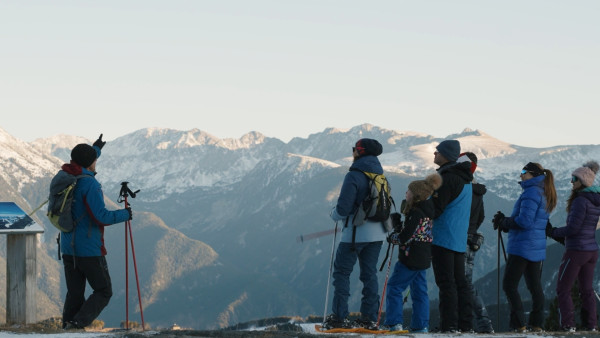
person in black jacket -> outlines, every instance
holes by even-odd
[[[433,223],[434,209],[431,195],[442,185],[442,177],[437,174],[432,174],[421,180],[414,181],[409,184],[406,194],[405,206],[402,211],[405,215],[404,225],[394,231],[388,238],[389,242],[400,247],[399,254],[399,259],[395,266],[394,271],[388,282],[388,291],[386,299],[386,319],[383,325],[393,331],[403,330],[403,300],[402,293],[410,284],[413,311],[411,322],[411,332],[428,332],[429,320],[429,302],[426,277],[426,271],[431,265],[431,249],[432,235],[431,231]]]
[[[471,332],[473,327],[473,320],[471,294],[467,284],[465,272],[465,256],[472,198],[472,187],[471,183],[473,176],[470,170],[470,163],[459,163],[455,162],[461,154],[459,140],[444,140],[436,148],[434,155],[434,163],[440,166],[436,171],[442,176],[443,184],[432,197],[435,210],[432,249],[432,266],[436,283],[439,289],[440,331],[448,333],[465,332]]]
[[[485,185],[478,183],[473,179],[472,184],[473,190],[470,219],[468,231],[467,246],[465,255],[465,273],[469,289],[473,295],[472,300],[473,312],[475,319],[475,328],[478,333],[493,333],[494,331],[486,308],[481,297],[472,284],[472,277],[475,257],[476,253],[483,245],[484,237],[478,230],[485,218],[483,196],[487,191]],[[466,152],[459,155],[457,162],[469,162],[471,166],[471,174],[477,169],[477,156],[471,152]]]

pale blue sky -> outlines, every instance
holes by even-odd
[[[0,1],[0,127],[18,138],[28,141],[61,133],[94,138],[102,131],[108,140],[145,127],[166,127],[184,130],[198,128],[219,137],[238,137],[252,130],[287,141],[294,136],[305,137],[329,127],[348,128],[365,122],[400,131],[415,131],[443,137],[468,127],[479,129],[502,140],[519,145],[541,147],[564,144],[599,144],[600,50],[600,1],[446,1],[329,1],[323,0],[281,1],[191,1],[106,1],[11,1]]]

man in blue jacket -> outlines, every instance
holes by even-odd
[[[356,142],[355,147],[352,148],[354,161],[345,177],[336,206],[332,211],[331,216],[334,221],[342,221],[345,226],[343,230],[341,242],[338,247],[335,259],[333,276],[334,294],[332,308],[333,313],[326,318],[324,328],[326,329],[358,326],[376,330],[379,305],[377,270],[377,262],[382,244],[386,237],[386,232],[381,222],[372,222],[367,220],[364,224],[354,227],[353,219],[357,209],[369,192],[369,179],[361,171],[379,174],[383,174],[383,169],[377,157],[382,153],[382,146],[377,140],[364,138]],[[358,258],[360,269],[360,279],[363,284],[360,312],[362,317],[353,324],[348,322],[348,299],[350,295],[350,276]],[[353,230],[355,233],[353,242]]]
[[[61,232],[61,249],[64,267],[67,290],[62,319],[64,329],[80,329],[91,324],[97,317],[108,303],[112,295],[111,281],[105,256],[107,252],[104,246],[104,227],[112,224],[124,222],[132,218],[131,208],[113,211],[106,210],[103,193],[100,184],[95,178],[95,169],[97,160],[105,143],[100,136],[93,145],[79,144],[72,149],[70,163],[62,166],[61,170],[76,176],[85,175],[78,179],[74,192],[72,208],[72,214],[75,226],[72,232]],[[86,280],[94,291],[86,301],[85,296]]]
[[[440,166],[437,170],[443,179],[442,185],[434,195],[435,216],[432,231],[433,236],[432,249],[432,262],[435,279],[439,292],[440,330],[444,332],[471,332],[473,319],[471,295],[465,273],[465,255],[472,200],[472,187],[471,183],[473,179],[470,162],[456,162],[460,154],[460,143],[456,140],[445,140],[438,145],[434,154],[434,163]]]

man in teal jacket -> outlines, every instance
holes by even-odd
[[[101,135],[92,146],[85,144],[79,144],[72,149],[71,156],[71,163],[63,165],[61,169],[67,173],[77,176],[85,175],[78,179],[74,193],[72,208],[72,214],[75,226],[72,232],[61,232],[61,249],[67,287],[67,293],[64,305],[62,318],[64,329],[80,329],[91,324],[97,317],[108,303],[112,295],[112,289],[110,277],[105,257],[107,252],[104,246],[104,227],[112,224],[124,222],[132,218],[131,208],[113,211],[106,210],[103,193],[100,184],[95,178],[95,168],[97,160],[105,143]],[[85,297],[86,280],[94,291],[86,301]]]
[[[465,254],[467,243],[467,237],[472,199],[472,187],[471,183],[473,176],[470,170],[471,166],[469,162],[456,163],[460,153],[460,143],[456,140],[445,140],[438,145],[434,154],[434,163],[440,166],[438,172],[443,178],[443,184],[434,195],[435,216],[432,231],[433,236],[432,249],[432,262],[436,284],[439,290],[440,330],[444,332],[471,332],[473,319],[470,290],[465,276]]]

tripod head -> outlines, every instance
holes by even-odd
[[[121,185],[121,189],[120,189],[118,202],[120,203],[126,200],[128,196],[131,196],[131,198],[135,198],[137,193],[139,193],[139,189],[134,192],[128,187],[129,182],[122,182]]]

